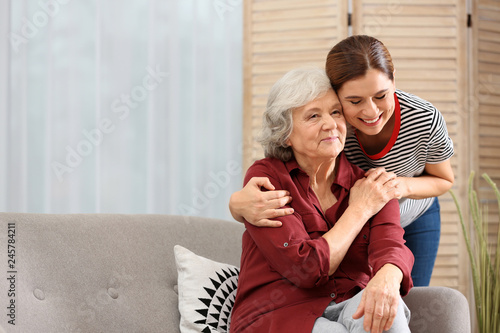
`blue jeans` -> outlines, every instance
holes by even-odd
[[[313,333],[366,333],[363,328],[364,316],[359,319],[353,319],[352,316],[356,311],[362,298],[363,290],[352,298],[337,304],[335,302],[331,302],[324,312],[322,316],[316,319],[312,332]],[[410,319],[410,311],[402,299],[400,297],[396,316],[394,322],[390,330],[384,332],[393,333],[409,333],[410,331],[408,326]]]
[[[425,213],[405,228],[405,233],[404,237],[407,246],[412,252],[415,258],[415,262],[411,273],[414,286],[427,286],[429,285],[439,245],[441,227],[440,212],[440,206],[437,198],[434,198],[433,204],[429,207]]]

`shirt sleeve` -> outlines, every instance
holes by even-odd
[[[386,205],[379,213],[374,216],[371,222],[370,237],[370,241],[368,251],[369,262],[373,269],[374,274],[386,264],[390,263],[400,268],[403,274],[403,278],[400,291],[402,296],[407,295],[413,285],[411,277],[411,271],[413,267],[414,257],[412,253],[406,245],[403,238],[404,230],[400,225],[399,216],[399,206],[397,200],[391,200]]]
[[[444,118],[440,112],[435,108],[433,106],[433,111],[434,115],[432,121],[426,163],[433,164],[440,163],[447,160],[453,156],[454,152],[453,142],[449,136]]]
[[[306,230],[301,216],[296,211],[294,214],[278,218],[282,223],[280,228],[264,228],[256,227],[245,221],[245,228],[267,261],[271,269],[277,272],[299,288],[310,288],[325,284],[329,281],[330,252],[327,241],[322,237],[312,240]],[[260,160],[250,167],[245,177],[245,184],[253,177],[268,177],[277,190],[289,190],[280,182],[280,178],[290,177],[288,173],[280,176],[273,164]]]

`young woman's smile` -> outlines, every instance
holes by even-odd
[[[344,114],[346,121],[359,131],[366,135],[376,135],[380,133],[388,122],[393,114],[395,105],[394,96],[395,88],[394,81],[390,80],[385,73],[374,69],[369,69],[365,76],[345,82],[339,90],[338,95],[343,107]]]

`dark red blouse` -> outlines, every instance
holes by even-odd
[[[413,285],[410,275],[414,259],[410,250],[404,245],[403,230],[400,225],[398,201],[392,200],[364,226],[334,274],[329,277],[329,247],[327,241],[321,236],[331,228],[344,212],[348,205],[350,189],[357,179],[364,177],[364,171],[349,163],[343,153],[337,158],[337,174],[331,190],[338,201],[323,214],[317,197],[309,186],[309,177],[294,160],[286,162],[271,158],[256,161],[249,169],[245,178],[245,184],[253,177],[268,177],[276,188],[288,190],[293,198],[289,206],[294,207],[295,214],[279,218],[284,224],[279,228],[258,228],[245,221],[246,230],[243,235],[241,266],[236,299],[231,318],[230,332],[311,332],[314,323],[332,300],[338,303],[350,298],[364,288],[375,273],[385,264],[392,263],[400,268],[404,276],[400,291],[403,296],[407,294]]]

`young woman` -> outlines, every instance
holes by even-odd
[[[454,176],[449,159],[453,154],[453,144],[448,135],[444,120],[440,112],[428,102],[416,96],[396,89],[395,80],[395,71],[390,54],[382,42],[372,37],[359,35],[349,37],[335,45],[329,53],[326,62],[326,71],[331,83],[341,102],[346,120],[353,129],[346,139],[345,153],[349,161],[367,171],[366,176],[382,167],[388,173],[395,188],[391,193],[393,198],[400,199],[401,224],[404,228],[406,244],[415,256],[412,278],[415,286],[429,286],[439,243],[441,222],[439,204],[436,197],[448,191],[453,184]],[[259,226],[280,226],[279,222],[270,219],[293,213],[290,208],[279,209],[292,199],[286,191],[261,192],[261,187],[270,190],[275,189],[266,178],[254,178],[240,191],[233,194],[230,201],[230,209],[234,218],[239,221],[245,220]],[[380,184],[374,183],[374,189],[380,190]]]

